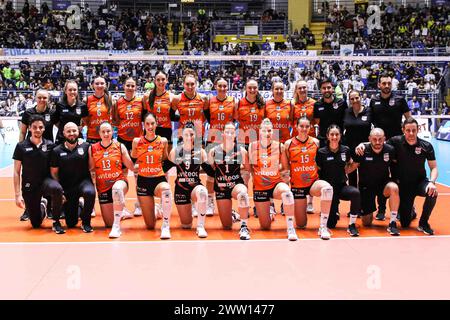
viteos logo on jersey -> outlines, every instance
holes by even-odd
[[[149,146],[147,150],[149,151],[147,152],[153,152],[153,146]]]

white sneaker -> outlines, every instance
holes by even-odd
[[[192,204],[192,217],[196,217],[198,216],[198,212],[196,208],[195,204]]]
[[[295,228],[288,228],[287,230],[288,236],[288,240],[291,241],[297,241],[298,239],[298,237],[296,233]]]
[[[121,220],[131,219],[133,216],[133,215],[125,206],[121,214]]]
[[[313,204],[312,203],[308,203],[307,206],[306,212],[309,214],[313,214],[314,212]]]
[[[198,226],[197,227],[196,232],[199,238],[206,238],[208,235],[204,227],[205,226],[200,225]]]
[[[112,227],[112,229],[109,235],[109,238],[119,238],[121,235],[121,230],[120,225],[116,224],[115,223]]]
[[[213,216],[214,214],[215,207],[214,203],[214,199],[212,198],[208,198],[208,203],[206,211],[206,216]]]
[[[91,217],[96,217],[96,213],[94,207],[91,213]]]
[[[241,220],[240,217],[239,213],[237,211],[233,210],[232,211],[232,223],[235,223],[240,221]]]
[[[164,221],[161,227],[161,234],[160,239],[169,239],[171,238],[170,229],[169,223],[166,221]]]
[[[329,240],[331,238],[331,234],[327,227],[320,227],[319,230],[318,235],[319,235],[321,239],[325,240]]]
[[[274,204],[270,204],[270,217],[272,221],[275,221],[275,215],[277,214],[275,210]]]
[[[240,240],[250,240],[250,233],[248,228],[246,224],[243,225],[242,224],[239,232]]]
[[[135,209],[133,214],[135,217],[142,216],[142,210],[138,204],[136,202],[135,204]]]
[[[163,216],[162,209],[160,204],[155,204],[155,210],[154,208],[155,214],[155,216],[157,220],[159,220],[163,218]]]

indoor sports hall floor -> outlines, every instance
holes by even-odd
[[[0,144],[1,165],[0,174],[0,258],[0,280],[4,289],[0,291],[0,299],[240,299],[449,299],[450,275],[450,256],[447,251],[450,246],[450,162],[446,158],[450,153],[450,142],[434,141],[440,174],[439,199],[430,221],[436,236],[426,236],[416,230],[417,219],[409,230],[401,230],[401,237],[390,237],[386,231],[387,222],[375,221],[373,228],[360,228],[360,238],[350,238],[346,232],[347,218],[344,213],[330,241],[319,240],[317,235],[319,199],[314,200],[316,213],[308,216],[308,229],[297,231],[300,241],[290,242],[286,239],[285,218],[277,214],[272,231],[260,231],[255,217],[249,219],[252,241],[238,241],[238,224],[234,224],[233,231],[222,231],[218,216],[208,217],[206,223],[209,238],[200,240],[196,236],[194,230],[181,230],[175,207],[171,222],[172,240],[159,241],[160,220],[155,231],[146,231],[142,217],[122,221],[123,236],[119,239],[110,240],[99,213],[93,220],[94,234],[83,234],[79,228],[70,230],[64,235],[56,235],[51,230],[51,222],[46,219],[41,230],[32,230],[29,222],[19,222],[21,211],[15,206],[13,198],[12,171],[10,156],[12,146]],[[127,208],[133,209],[135,191],[128,193]],[[348,212],[348,203],[341,204],[341,213]],[[420,216],[422,200],[415,202]],[[135,187],[130,176],[131,190]]]

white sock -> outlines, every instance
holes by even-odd
[[[329,213],[321,213],[320,218],[320,225],[321,229],[323,227],[327,227],[327,223],[329,215]]]
[[[390,223],[395,222],[396,222],[397,218],[397,212],[395,212],[391,211],[390,218]]]
[[[116,225],[120,226],[121,216],[121,214],[122,216],[121,211],[114,211],[114,225]]]
[[[355,224],[358,216],[353,214],[350,214],[349,225],[354,224]]]
[[[288,229],[290,228],[294,228],[294,220],[292,216],[286,216],[287,227]]]

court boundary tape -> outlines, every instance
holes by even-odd
[[[139,244],[160,244],[183,243],[194,243],[198,244],[215,243],[243,243],[272,242],[295,243],[300,243],[303,241],[318,241],[326,243],[332,243],[333,241],[340,240],[358,241],[365,240],[378,240],[395,239],[399,240],[406,239],[436,239],[441,238],[445,239],[450,238],[450,235],[435,235],[431,236],[422,235],[418,236],[404,236],[396,237],[392,236],[368,237],[341,237],[331,238],[329,241],[318,238],[300,238],[297,242],[289,241],[285,238],[281,239],[256,239],[247,241],[239,240],[189,240],[176,240],[162,241],[158,240],[140,241],[118,241],[114,240],[108,241],[82,241],[76,242],[68,241],[46,242],[0,242],[0,246],[17,245],[75,245],[104,244],[115,244],[113,245],[123,244],[127,245],[132,244],[134,245]]]

